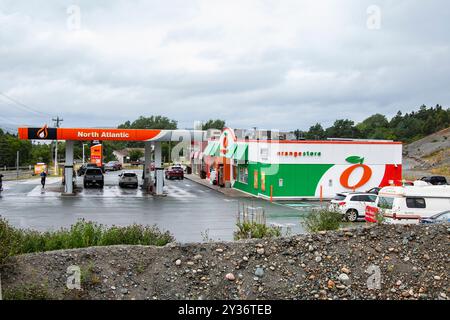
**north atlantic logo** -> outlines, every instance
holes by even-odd
[[[57,128],[48,128],[47,124],[46,123],[43,127],[39,128],[28,128],[28,135],[29,139],[34,140],[56,140],[57,138]]]
[[[48,127],[46,123],[42,128],[38,130],[36,134],[36,138],[41,139],[46,139],[48,136]]]

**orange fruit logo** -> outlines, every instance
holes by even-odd
[[[372,175],[372,169],[363,163],[365,159],[357,156],[352,156],[345,159],[347,160],[345,161],[355,164],[343,171],[340,177],[340,183],[344,188],[351,189],[356,189],[366,184],[370,179]],[[363,168],[363,174],[359,181],[355,185],[350,185],[349,182],[350,177],[356,168]]]

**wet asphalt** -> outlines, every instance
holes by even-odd
[[[280,225],[284,231],[293,234],[304,232],[300,222],[301,216],[308,211],[309,205],[299,205],[294,208],[281,204],[273,204],[262,199],[230,198],[221,193],[186,179],[178,181],[165,181],[165,197],[155,197],[143,194],[140,189],[123,189],[118,186],[118,172],[106,172],[104,189],[93,188],[83,189],[82,177],[77,177],[77,186],[81,189],[76,196],[61,196],[58,190],[61,184],[61,178],[48,178],[47,187],[42,191],[39,179],[4,182],[4,190],[0,196],[0,215],[16,227],[33,229],[41,231],[56,230],[62,227],[68,227],[80,219],[94,221],[109,226],[113,225],[122,226],[133,224],[156,225],[161,229],[170,231],[179,242],[192,242],[212,240],[232,240],[239,206],[263,208],[266,214],[268,224]],[[136,171],[140,178],[142,171]]]

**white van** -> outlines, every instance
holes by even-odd
[[[382,210],[386,222],[391,223],[418,223],[421,218],[427,218],[437,213],[450,209],[450,185],[415,185],[413,186],[393,186],[385,187],[381,189],[375,202],[376,211]],[[373,211],[374,207],[366,208],[366,221],[367,219],[367,214]]]

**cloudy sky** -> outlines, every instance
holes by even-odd
[[[410,111],[424,104],[450,106],[450,3],[445,0],[369,0],[322,1],[312,0],[179,0],[157,1],[102,0],[42,1],[0,0],[0,94],[0,126],[12,128],[22,124],[40,126],[44,123],[52,124],[51,117],[58,115],[64,118],[63,126],[111,127],[143,115],[165,115],[178,121],[181,128],[192,128],[194,121],[223,118],[231,127],[250,128],[306,129],[317,121],[328,126],[337,118],[349,118],[359,121],[376,112],[393,116],[397,110]]]

